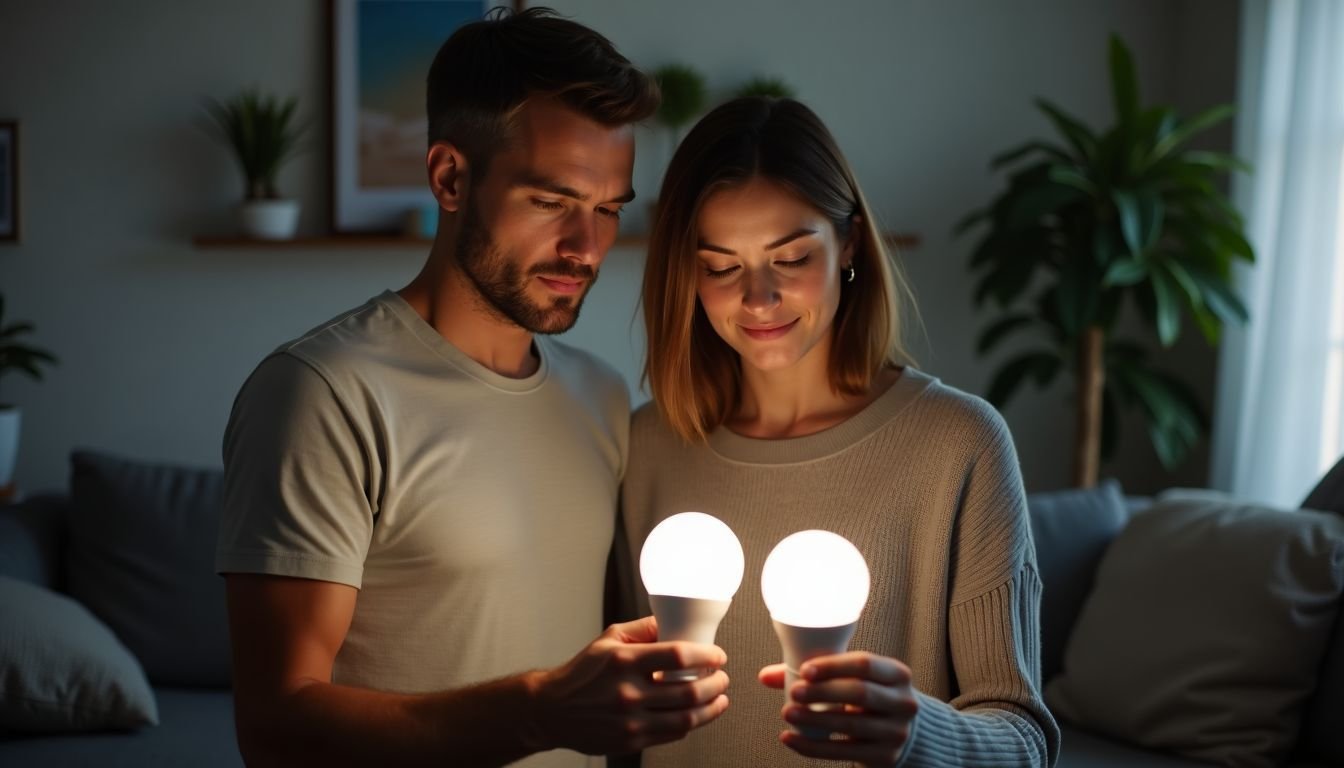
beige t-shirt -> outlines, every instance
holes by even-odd
[[[729,709],[721,718],[680,741],[644,751],[643,768],[770,766],[837,766],[841,763],[802,758],[781,744],[783,693],[760,685],[756,672],[783,659],[761,592],[760,571],[772,547],[794,531],[817,528],[836,532],[853,542],[866,558],[872,577],[870,596],[849,648],[895,657],[911,667],[920,707],[900,765],[909,768],[1043,768],[1058,755],[1059,731],[1040,695],[1039,582],[1018,461],[1006,423],[990,405],[909,367],[898,380],[871,404],[841,424],[809,436],[779,440],[751,439],[719,427],[705,443],[684,443],[649,405],[637,411],[632,422],[630,463],[621,497],[625,547],[617,546],[618,569],[628,589],[626,613],[647,613],[647,600],[635,570],[644,539],[659,521],[680,511],[701,511],[717,516],[734,530],[744,547],[745,576],[715,639],[728,655]]]
[[[528,379],[507,379],[471,360],[432,329],[395,293],[390,291],[286,344],[264,360],[241,389],[224,440],[225,501],[216,560],[217,571],[263,573],[340,582],[360,589],[351,627],[334,663],[333,682],[385,691],[411,693],[449,689],[566,661],[601,632],[603,585],[628,437],[629,396],[621,377],[591,355],[541,336],[534,341],[541,365]],[[586,765],[582,755],[557,750],[523,762],[530,766]]]

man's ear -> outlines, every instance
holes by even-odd
[[[427,166],[430,188],[443,211],[455,212],[461,209],[469,186],[469,166],[465,155],[453,144],[446,142],[435,142],[429,149],[427,155]]]

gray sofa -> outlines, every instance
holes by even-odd
[[[0,766],[241,766],[234,738],[221,581],[211,567],[220,485],[219,472],[141,463],[88,452],[73,455],[70,494],[41,496],[0,510],[0,580],[36,593],[70,595],[107,626],[139,665],[157,707],[157,724],[111,730],[96,728],[0,733]],[[1143,505],[1124,500],[1114,483],[1092,490],[1037,494],[1028,498],[1044,591],[1042,610],[1042,657],[1048,691],[1058,693],[1069,674],[1085,672],[1087,648],[1076,647],[1076,635],[1103,618],[1090,608],[1107,589],[1107,553]],[[1304,694],[1282,736],[1293,741],[1291,765],[1344,765],[1344,630],[1335,628],[1319,660],[1309,660],[1320,687]],[[1090,723],[1072,723],[1061,717],[1064,734],[1061,768],[1153,768],[1206,765],[1168,750],[1141,746],[1153,735]],[[0,714],[12,714],[11,668],[0,669]],[[1251,766],[1263,763],[1234,754],[1225,764]],[[1337,615],[1337,595],[1333,606],[1321,607],[1319,619]],[[1074,681],[1087,690],[1088,679]],[[0,602],[0,617],[10,613]],[[1127,663],[1120,652],[1115,665]]]
[[[0,510],[0,717],[0,766],[191,766],[195,768],[231,768],[243,764],[235,742],[223,584],[212,568],[221,484],[218,472],[129,461],[81,451],[73,456],[70,493],[39,495]]]

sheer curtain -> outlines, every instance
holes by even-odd
[[[1236,154],[1252,164],[1255,172],[1234,179],[1233,198],[1246,217],[1249,238],[1257,253],[1257,263],[1238,275],[1251,320],[1244,328],[1227,328],[1221,355],[1212,449],[1212,485],[1251,500],[1296,506],[1340,451],[1341,370],[1344,365],[1344,298],[1341,294],[1341,183],[1344,167],[1344,3],[1333,0],[1243,0]]]

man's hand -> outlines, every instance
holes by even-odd
[[[822,741],[807,738],[791,729],[780,734],[781,742],[805,757],[853,762],[868,766],[890,766],[898,760],[905,746],[919,705],[912,689],[910,668],[898,660],[865,652],[848,652],[808,660],[800,665],[798,681],[790,689],[790,701],[783,707],[782,716],[792,725],[841,735],[843,739]],[[782,689],[785,682],[785,666],[777,663],[760,670],[760,681],[769,687]],[[832,705],[823,711],[814,711],[808,705]]]
[[[694,729],[714,720],[727,709],[728,676],[720,669],[727,657],[718,646],[683,642],[656,642],[657,628],[653,616],[612,626],[564,666],[534,674],[530,682],[535,709],[530,713],[529,747],[538,750],[562,747],[590,754],[624,754],[681,738]],[[654,672],[701,667],[712,671],[704,677],[690,682],[655,682]]]

